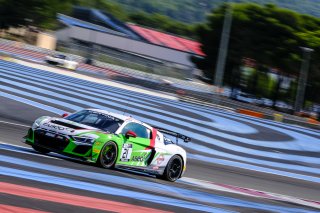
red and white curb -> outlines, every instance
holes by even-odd
[[[247,188],[239,187],[231,185],[224,184],[207,181],[192,178],[184,177],[179,180],[180,183],[182,183],[194,185],[201,188],[212,190],[227,192],[237,194],[254,197],[280,201],[293,203],[296,204],[302,205],[315,208],[320,209],[320,201],[318,201],[303,199],[290,196],[273,193],[261,191],[256,190]]]

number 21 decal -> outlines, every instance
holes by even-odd
[[[128,162],[130,159],[132,152],[132,144],[123,144],[122,151],[120,157],[121,155],[120,161]]]

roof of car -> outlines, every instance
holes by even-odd
[[[66,57],[66,55],[60,54],[56,54],[52,56],[56,57]]]
[[[111,112],[106,110],[98,109],[97,109],[90,108],[85,110],[88,110],[104,114],[110,115],[114,117],[118,118],[122,120],[127,120],[131,118],[132,119],[130,116],[127,116],[116,113]]]

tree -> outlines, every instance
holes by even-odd
[[[299,14],[295,12],[277,7],[273,5],[266,5],[262,6],[255,4],[248,3],[244,4],[232,4],[233,10],[233,20],[230,39],[225,76],[224,80],[226,84],[232,83],[232,70],[239,67],[243,58],[253,58],[261,65],[277,68],[285,74],[298,76],[301,62],[301,53],[300,46],[310,47],[319,50],[313,55],[314,59],[319,58],[320,44],[319,34],[320,26],[320,20],[313,17]],[[208,22],[197,29],[198,35],[202,44],[202,49],[206,56],[204,59],[192,58],[197,66],[205,71],[208,77],[213,77],[218,51],[223,22],[226,6],[224,5],[212,12],[208,18]],[[311,73],[317,73],[319,70],[320,60],[313,60],[312,70]]]
[[[163,31],[171,33],[185,36],[190,37],[194,37],[195,33],[194,32],[194,25],[190,25],[177,21],[174,20],[166,16],[158,14],[150,14],[142,12],[137,12],[135,13],[131,13],[129,16],[129,21],[131,21],[135,23],[140,25],[159,29]]]
[[[1,0],[0,3],[1,4],[0,11],[0,21],[1,25],[0,26],[3,30],[3,28],[7,28],[11,26],[15,27],[21,25],[26,25],[29,21],[33,20],[33,15],[38,12],[38,5],[42,2],[39,0],[35,0],[27,1],[19,0],[15,1],[11,0]]]
[[[14,27],[30,25],[44,27],[49,28],[47,27],[52,27],[56,19],[56,11],[63,12],[71,11],[70,10],[72,6],[72,1],[54,0],[27,0],[29,1],[21,0],[0,0],[1,7],[0,8],[0,28],[3,29],[11,27]]]
[[[111,2],[107,0],[71,0],[74,6],[75,5],[82,6],[84,7],[95,8],[99,10],[105,11],[111,14],[117,18],[123,21],[124,21],[128,20],[128,16],[127,14],[119,4]]]
[[[222,5],[227,0],[163,0],[159,1],[143,0],[107,0],[114,3],[121,4],[125,8],[127,12],[133,12],[141,11],[146,12],[151,14],[156,13],[168,16],[173,19],[187,23],[197,23],[204,22],[207,14],[213,9],[218,7]],[[237,3],[241,3],[248,2],[257,3],[263,5],[267,3],[273,3],[281,7],[290,9],[300,13],[310,14],[311,15],[320,17],[320,0],[254,0],[232,0],[232,2]]]
[[[310,68],[308,78],[306,90],[306,100],[314,101],[318,103],[320,103],[320,96],[318,91],[320,90],[320,22],[318,19],[314,19],[316,20],[310,21],[310,20],[305,22],[305,27],[308,31],[296,33],[305,45],[306,46],[311,48],[315,50],[314,51],[311,56]]]

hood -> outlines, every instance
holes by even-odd
[[[61,118],[57,118],[53,117],[53,118],[44,119],[40,124],[39,126],[40,128],[56,132],[61,134],[70,135],[76,135],[82,133],[98,130],[100,130],[99,129],[86,125],[78,123]]]

